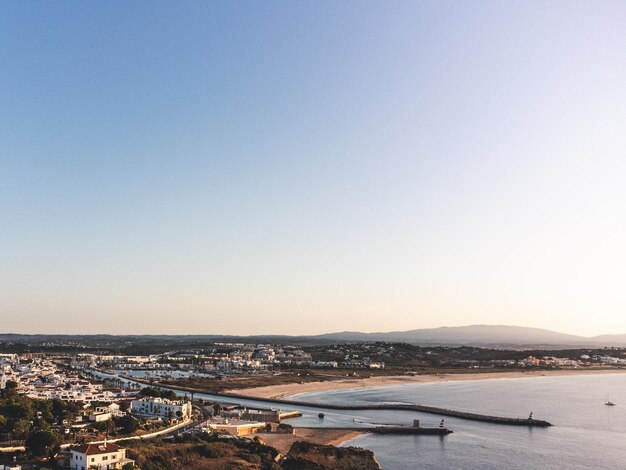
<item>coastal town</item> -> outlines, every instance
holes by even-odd
[[[626,132],[626,1],[370,0],[131,0],[4,0],[0,22],[0,470],[626,470]]]
[[[282,436],[294,435],[293,427],[282,423],[286,419],[301,416],[300,412],[211,403],[185,395],[108,375],[106,367],[114,366],[125,373],[153,371],[167,371],[182,374],[197,372],[189,368],[187,360],[193,356],[183,352],[155,357],[143,356],[77,354],[72,357],[61,354],[15,354],[5,353],[0,356],[0,459],[7,461],[4,468],[17,469],[43,468],[80,470],[93,469],[151,469],[154,465],[146,461],[140,468],[131,456],[142,454],[136,443],[168,439],[168,445],[175,446],[191,442],[201,443],[206,446],[219,445],[234,446],[238,454],[250,446],[250,437],[258,446],[260,432]],[[216,362],[210,365],[226,372],[243,370],[252,373],[274,359],[274,354],[255,359],[247,346],[236,354],[203,356]],[[263,468],[288,468],[300,459],[287,456],[266,446],[271,457]],[[198,455],[196,463],[188,462],[184,468],[208,468],[203,463],[206,458]],[[297,357],[307,357],[297,350],[284,354],[280,348],[276,351],[290,361]],[[135,444],[129,451],[122,442]],[[339,454],[349,451],[336,449]],[[304,451],[299,447],[300,458]]]
[[[246,396],[275,400],[288,393],[350,387],[380,383],[406,383],[411,381],[506,374],[615,372],[626,366],[626,350],[618,348],[555,350],[495,349],[471,347],[430,346],[422,347],[402,343],[366,342],[303,346],[273,343],[213,342],[201,348],[173,348],[170,343],[164,350],[129,353],[113,348],[94,347],[86,340],[72,346],[76,352],[63,351],[68,346],[51,343],[33,346],[33,352],[1,352],[0,360],[0,463],[9,469],[158,469],[145,454],[147,445],[153,452],[181,447],[228,445],[241,454],[252,446],[267,448],[267,461],[254,468],[305,468],[303,462],[323,462],[329,452],[348,453],[365,468],[377,468],[374,456],[362,450],[331,447],[363,432],[374,432],[375,427],[337,430],[323,427],[323,413],[319,412],[317,428],[312,428],[301,411],[285,403],[246,403]],[[403,423],[389,424],[385,432],[424,433],[433,428],[423,427],[418,420],[410,425]],[[189,452],[185,468],[208,468],[207,457]],[[491,417],[471,417],[458,413],[459,417],[492,421]],[[3,344],[4,351],[15,349],[15,345]],[[449,410],[434,410],[444,416]],[[204,466],[194,467],[194,459]],[[433,412],[425,407],[419,411]]]

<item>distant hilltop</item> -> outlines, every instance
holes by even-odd
[[[539,345],[554,346],[626,346],[626,334],[618,335],[604,335],[592,337],[577,336],[539,328],[498,325],[470,325],[472,326],[444,327],[403,331],[370,333],[350,332],[342,332],[319,335],[318,338],[351,341],[380,341],[403,342],[414,344],[472,345],[535,346]]]
[[[419,345],[432,345],[510,347],[583,348],[588,347],[626,347],[626,334],[603,335],[590,337],[566,334],[544,329],[514,326],[496,325],[472,325],[469,326],[429,328],[404,331],[365,333],[349,331],[307,336],[272,335],[260,335],[242,336],[213,334],[199,335],[120,335],[96,334],[92,335],[24,334],[16,334],[12,333],[0,334],[0,342],[46,345],[52,343],[57,344],[61,343],[69,347],[86,344],[97,347],[147,344],[155,342],[162,344],[197,346],[205,342],[238,342],[298,344],[302,345],[329,344],[340,342],[401,342]]]

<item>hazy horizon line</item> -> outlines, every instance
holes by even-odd
[[[25,336],[117,336],[121,337],[128,336],[188,336],[239,337],[315,337],[340,334],[344,333],[349,334],[363,334],[370,335],[381,334],[404,333],[416,331],[447,329],[456,329],[476,327],[512,328],[536,330],[570,336],[589,339],[602,336],[614,336],[626,333],[603,333],[591,335],[584,335],[576,333],[571,333],[543,327],[503,324],[497,324],[475,323],[477,324],[457,325],[443,325],[435,327],[428,327],[405,329],[396,329],[385,331],[341,330],[329,331],[321,333],[203,333],[190,333],[186,332],[182,333],[151,333],[147,332],[133,333],[91,332],[87,333],[79,332],[68,333],[40,332],[0,332],[0,336],[8,335]]]

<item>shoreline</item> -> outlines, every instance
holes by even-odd
[[[337,447],[365,433],[360,431],[352,430],[331,429],[319,428],[299,427],[294,429],[294,434],[290,434],[270,433],[260,432],[256,434],[268,445],[277,449],[285,456],[293,443],[299,441],[303,441],[321,445],[329,445]]]
[[[257,398],[276,399],[291,398],[297,395],[328,391],[371,388],[375,387],[421,383],[506,379],[549,377],[595,375],[620,374],[626,373],[626,369],[606,369],[584,370],[566,369],[562,370],[521,371],[503,372],[484,372],[418,375],[386,376],[380,376],[360,379],[352,378],[329,381],[286,384],[227,390],[222,393],[244,395]]]

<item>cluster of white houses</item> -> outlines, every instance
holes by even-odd
[[[180,400],[170,400],[158,397],[144,397],[130,401],[130,412],[139,418],[174,421],[183,421],[191,418],[192,410],[192,406],[191,402]],[[106,421],[114,417],[124,416],[126,413],[120,409],[120,405],[116,403],[112,403],[108,405],[96,407],[89,416],[89,421],[99,422]]]
[[[0,389],[4,389],[9,381],[16,383],[18,393],[37,399],[59,399],[69,401],[77,401],[87,403],[96,402],[110,402],[122,399],[126,399],[132,396],[122,389],[104,389],[101,384],[94,384],[75,375],[69,375],[59,370],[55,364],[45,359],[39,358],[24,358],[14,354],[1,354],[0,359]]]
[[[588,366],[592,364],[593,362],[605,365],[611,365],[621,367],[626,366],[626,359],[612,356],[596,355],[590,356],[586,354],[582,354],[579,359],[562,358],[550,356],[544,356],[540,358],[530,356],[524,359],[518,361],[518,365],[524,367],[541,366],[564,367],[573,367]]]
[[[86,403],[97,402],[110,402],[127,398],[132,396],[122,389],[110,390],[104,390],[102,384],[93,384],[88,381],[75,378],[70,378],[61,384],[48,383],[40,384],[32,384],[27,387],[19,387],[17,390],[31,398],[48,399],[59,399],[67,401],[77,401]]]
[[[93,469],[106,470],[120,469],[126,464],[135,462],[126,457],[126,450],[116,444],[106,442],[98,444],[85,444],[72,448],[70,452],[70,470],[89,470]],[[186,420],[191,418],[192,403],[184,401],[174,401],[158,397],[146,397],[131,401],[130,410],[135,416],[152,419]],[[120,409],[119,405],[113,403],[107,406],[97,407],[93,416],[93,421],[101,421],[111,419],[112,416],[119,416],[124,414]]]
[[[606,365],[612,365],[625,366],[626,364],[626,359],[613,357],[614,356],[607,356],[595,355],[592,359]]]
[[[290,346],[276,346],[264,344],[216,343],[214,348],[197,352],[179,352],[145,356],[107,355],[99,355],[87,353],[82,353],[73,359],[72,365],[78,368],[95,368],[131,371],[135,369],[150,373],[160,372],[166,374],[172,371],[180,371],[191,374],[196,373],[202,374],[256,372],[268,370],[277,365],[288,365],[313,364],[311,355],[300,349]]]

